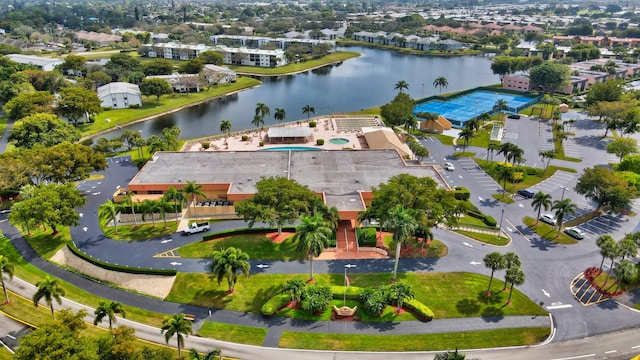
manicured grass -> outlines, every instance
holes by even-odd
[[[418,320],[411,312],[405,311],[400,314],[396,314],[394,306],[387,305],[380,317],[374,317],[368,314],[366,311],[362,310],[362,305],[357,300],[347,300],[345,304],[344,299],[333,299],[330,304],[321,315],[311,314],[300,309],[285,308],[276,314],[277,316],[293,318],[305,320],[330,321],[333,310],[333,305],[340,307],[344,305],[348,306],[352,308],[358,306],[357,314],[362,322],[388,322],[407,321]]]
[[[497,235],[483,233],[479,233],[461,230],[456,230],[456,232],[476,240],[489,244],[499,246],[504,246],[509,243],[509,239],[503,236],[502,235],[499,239]]]
[[[31,235],[23,235],[32,248],[42,257],[46,259],[50,258],[60,249],[65,246],[70,237],[69,227],[57,226],[58,234],[53,234],[49,226],[45,232],[44,227],[40,226],[34,229],[31,229]]]
[[[530,345],[541,342],[549,336],[550,328],[515,328],[451,333],[427,334],[377,335],[330,334],[293,332],[284,331],[279,343],[279,347],[288,348],[347,351],[442,351],[454,349],[459,347],[468,348],[483,348]]]
[[[431,308],[437,318],[453,318],[498,315],[546,315],[545,311],[515,288],[512,297],[513,306],[503,306],[508,296],[508,290],[502,291],[503,283],[500,279],[503,273],[498,272],[492,286],[493,297],[485,296],[489,280],[487,276],[468,273],[399,273],[399,279],[412,287],[418,300]],[[165,300],[214,308],[258,313],[265,302],[280,291],[283,284],[288,280],[296,278],[304,280],[308,279],[308,274],[251,275],[247,278],[240,278],[236,284],[235,294],[226,294],[227,286],[225,281],[220,285],[209,274],[195,273],[178,273],[171,292]],[[390,284],[391,273],[354,273],[348,275],[352,285],[362,287],[376,287],[383,284]],[[314,274],[315,283],[322,285],[343,285],[345,275],[341,274]]]
[[[273,242],[269,237],[258,234],[251,234],[249,235],[238,235],[212,240],[193,243],[187,245],[179,248],[178,252],[181,257],[192,258],[206,258],[211,256],[212,251],[235,247],[241,249],[249,255],[250,259],[255,260],[302,260],[305,258],[304,254],[295,250],[296,244],[290,237],[279,243]]]
[[[521,166],[520,171],[526,174],[522,180],[516,183],[507,180],[506,188],[507,192],[515,193],[517,190],[529,188],[534,185],[554,175],[556,171],[563,171],[573,173],[577,173],[576,169],[554,166],[548,166],[546,170]],[[499,162],[480,159],[478,158],[474,158],[477,164],[484,169],[487,173],[491,177],[502,186],[505,182],[497,177],[497,167]]]
[[[425,132],[420,134],[420,136],[433,137],[437,138],[444,145],[453,146],[454,137],[438,133],[433,133]]]
[[[563,144],[565,144],[559,140],[561,139],[557,136],[558,132],[555,130],[553,130],[553,134],[554,146],[556,153],[556,157],[555,159],[568,161],[575,162],[580,162],[583,160],[576,158],[566,157],[564,153],[564,149]]]
[[[515,201],[508,193],[504,194],[502,193],[498,193],[496,194],[492,194],[492,197],[497,200],[508,204],[514,203]]]
[[[381,107],[377,106],[379,107],[375,107],[366,109],[362,109],[358,111],[347,112],[346,114],[349,115],[355,115],[364,116],[362,115],[371,116],[376,116],[380,117],[380,115]]]
[[[490,139],[490,129],[488,130],[481,129],[481,130],[474,132],[474,134],[473,138],[469,141],[468,146],[475,146],[487,149]],[[459,146],[462,141],[463,140],[460,139],[459,138],[458,142]]]
[[[106,226],[106,221],[102,220],[100,222],[102,230],[107,237],[114,240],[131,241],[138,241],[147,240],[152,238],[176,233],[178,224],[175,220],[171,221],[167,220],[167,226],[165,229],[163,219],[157,219],[155,225],[148,223],[140,223],[137,227],[134,225],[121,225],[117,226],[117,233],[115,232],[115,228],[112,226]]]
[[[267,333],[268,329],[264,328],[212,322],[206,321],[197,333],[198,336],[216,339],[217,340],[243,344],[261,346],[263,343]]]
[[[523,222],[537,234],[542,237],[546,240],[554,242],[561,244],[575,244],[579,242],[573,238],[568,236],[562,232],[558,233],[556,227],[552,226],[541,221],[536,222],[537,219],[527,216],[523,218]]]
[[[462,152],[456,152],[452,155],[457,158],[466,157],[473,157],[477,154],[475,152],[471,152],[466,151]],[[458,144],[457,146],[463,146],[459,144]]]
[[[7,117],[5,116],[0,116],[0,137],[2,137],[6,128],[7,124]]]
[[[236,72],[255,75],[282,75],[286,74],[306,71],[326,65],[346,60],[360,56],[360,53],[347,51],[336,51],[336,52],[323,56],[322,58],[309,60],[304,62],[290,64],[275,68],[256,67],[232,65],[228,67]]]
[[[482,220],[472,216],[467,215],[467,216],[460,218],[459,217],[458,223],[461,227],[466,225],[474,227],[495,229],[495,227],[488,227]]]
[[[0,347],[0,360],[9,360],[13,359],[13,356],[6,348],[2,347],[1,349]]]
[[[259,85],[261,81],[248,77],[239,77],[235,83],[223,84],[197,93],[183,94],[176,94],[172,96],[165,96],[161,97],[159,102],[156,101],[155,97],[145,98],[142,107],[138,109],[120,109],[105,111],[96,116],[96,121],[93,123],[84,124],[77,126],[83,136],[94,134],[101,131],[114,128],[118,125],[126,124],[135,120],[142,119],[151,116],[158,115],[164,112],[193,104],[227,94],[233,92]],[[109,122],[105,121],[109,118]]]
[[[442,257],[446,256],[448,252],[448,248],[445,244],[438,240],[433,239],[429,245],[424,245],[415,238],[411,238],[406,242],[401,251],[401,258],[425,258]],[[395,257],[396,242],[394,242],[391,234],[384,234],[383,238],[385,246],[389,249],[389,257]]]

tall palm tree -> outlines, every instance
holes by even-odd
[[[493,154],[494,152],[499,150],[500,148],[500,144],[494,141],[490,141],[488,144],[487,148],[488,152],[488,158],[490,155],[490,162],[494,161],[493,160]]]
[[[308,119],[309,119],[311,114],[314,114],[314,116],[316,112],[315,108],[307,104],[302,109],[302,113],[307,115]]]
[[[4,281],[4,274],[8,274],[7,275],[12,281],[15,269],[14,265],[8,258],[3,255],[0,255],[0,281],[3,288],[4,294],[5,295],[6,303],[9,303],[9,299],[7,290]]]
[[[179,218],[177,206],[178,201],[182,204],[185,199],[184,196],[183,192],[178,190],[174,187],[170,186],[166,191],[162,197],[173,202],[175,217],[176,215],[176,220],[177,224],[179,222]]]
[[[202,356],[200,354],[197,350],[192,348],[189,353],[190,360],[213,360],[217,357],[221,358],[221,350],[219,349],[215,349],[211,350]]]
[[[222,120],[220,124],[220,131],[226,135],[225,138],[225,143],[227,138],[231,135],[230,134],[232,127],[232,125],[230,121],[228,120]]]
[[[410,131],[416,129],[418,125],[418,124],[417,120],[415,116],[412,115],[407,117],[404,120],[403,126],[404,126],[406,130]]]
[[[169,205],[169,201],[164,196],[154,202],[157,204],[157,208],[163,220],[164,225],[164,229],[168,229],[166,217],[167,208]]]
[[[160,137],[156,135],[152,135],[147,139],[146,144],[149,148],[149,152],[150,154],[154,154],[155,152],[164,150],[168,147],[167,146],[166,142]]]
[[[181,349],[184,345],[184,339],[183,335],[187,336],[193,332],[192,327],[192,321],[185,319],[184,314],[180,313],[181,314],[174,314],[170,316],[166,316],[163,322],[161,329],[161,334],[165,334],[165,338],[167,345],[170,339],[175,335],[177,338],[178,360],[181,358]]]
[[[160,211],[160,207],[157,201],[146,199],[141,204],[142,219],[144,220],[145,215],[150,214],[152,218],[152,227],[156,228],[155,227],[155,213]]]
[[[246,277],[248,277],[250,269],[249,255],[241,250],[230,246],[229,248],[219,251],[214,251],[212,255],[212,262],[210,265],[209,269],[211,273],[217,280],[219,285],[225,277],[228,284],[228,293],[230,294],[234,292],[234,287],[240,273]]]
[[[116,301],[112,301],[108,302],[104,301],[100,301],[99,306],[95,309],[94,313],[95,317],[94,321],[94,325],[100,324],[105,317],[108,319],[110,333],[113,329],[113,323],[117,322],[116,314],[120,314],[124,318],[126,317],[126,313],[121,303]]]
[[[309,280],[313,280],[313,258],[319,256],[326,247],[328,246],[333,232],[325,220],[323,219],[321,214],[316,214],[312,216],[303,215],[301,218],[301,222],[296,229],[296,233],[293,237],[293,240],[297,242],[296,251],[305,252],[310,262],[310,276]]]
[[[257,103],[255,111],[255,115],[257,115],[261,118],[261,122],[264,123],[264,119],[268,116],[270,115],[270,110],[268,106],[266,104],[262,103]]]
[[[494,107],[494,111],[501,113],[504,111],[502,110],[507,110],[508,108],[508,102],[504,99],[499,99],[495,102]]]
[[[577,210],[577,205],[570,200],[572,199],[566,198],[566,199],[554,201],[553,205],[551,209],[555,211],[555,215],[557,219],[558,231],[558,237],[562,227],[563,220],[566,215],[570,215],[574,214]]]
[[[514,172],[514,168],[509,166],[503,165],[499,165],[496,169],[496,175],[498,179],[503,181],[503,197],[505,196],[506,190],[507,180],[511,179],[512,176]]]
[[[286,111],[284,109],[280,108],[275,108],[274,119],[281,123],[285,119],[286,115]]]
[[[503,258],[505,262],[505,268],[507,271],[514,266],[519,267],[523,264],[522,263],[519,257],[516,253],[512,252],[508,252],[503,255]],[[507,281],[505,279],[503,290],[506,290],[507,285]]]
[[[618,244],[619,250],[619,256],[621,257],[621,261],[623,261],[627,258],[635,258],[638,253],[638,244],[634,240],[627,238],[621,240]]]
[[[135,203],[133,198],[137,195],[133,192],[128,192],[123,201],[123,205],[125,206],[129,206],[131,209],[132,214],[134,221],[134,227],[136,227],[136,229],[138,225],[135,210]]]
[[[610,276],[610,273],[616,269],[614,269],[615,259],[619,257],[620,253],[620,251],[619,244],[614,241],[612,242],[614,243],[607,244],[607,246],[602,248],[601,251],[606,249],[606,257],[611,260],[611,262],[610,267],[611,271],[607,272],[607,275],[605,279],[604,284],[606,284],[607,283]]]
[[[613,238],[609,234],[605,234],[600,236],[596,240],[596,244],[599,249],[602,256],[602,260],[599,268],[601,271],[605,260],[611,256],[611,254],[617,254],[617,244]]]
[[[551,160],[557,157],[557,153],[553,150],[548,150],[546,151],[541,151],[540,150],[539,155],[542,159],[545,164],[544,170],[546,171],[549,165]]]
[[[318,212],[322,217],[326,224],[333,232],[337,230],[339,224],[340,218],[339,211],[334,205],[330,208],[326,206],[321,206]]]
[[[525,275],[519,266],[514,266],[507,270],[505,277],[505,282],[510,283],[510,290],[509,295],[507,300],[507,304],[510,304],[510,300],[511,298],[514,285],[520,285],[524,284],[525,280]]]
[[[471,118],[464,123],[464,127],[470,128],[476,132],[480,130],[480,120],[476,118]]]
[[[44,299],[46,303],[50,308],[52,316],[52,318],[55,318],[54,314],[53,301],[54,299],[60,306],[62,298],[65,294],[65,290],[61,287],[58,279],[53,279],[47,276],[43,280],[39,281],[35,284],[37,289],[32,298],[34,306],[37,307],[38,303],[41,299]]]
[[[121,205],[116,203],[111,200],[107,200],[102,204],[98,207],[98,214],[100,218],[107,219],[113,221],[115,234],[118,234],[117,227],[117,215],[122,209]]]
[[[390,211],[385,226],[390,229],[393,235],[393,239],[396,243],[396,249],[394,266],[392,274],[392,278],[393,280],[397,279],[397,273],[399,262],[401,247],[415,232],[418,228],[418,224],[413,215],[411,209],[406,209],[401,205],[399,205]]]
[[[445,76],[440,76],[435,79],[433,83],[433,86],[437,88],[439,87],[440,89],[440,96],[442,91],[443,86],[444,88],[448,87],[448,81]]]
[[[536,212],[537,210],[536,224],[538,223],[540,216],[541,211],[544,207],[545,212],[546,210],[547,212],[552,205],[552,196],[540,191],[533,195],[533,199],[531,205]]]
[[[283,285],[281,293],[289,295],[291,300],[296,304],[300,301],[305,289],[305,284],[303,280],[296,279],[289,280]]]
[[[171,127],[165,128],[162,129],[162,133],[168,150],[173,151],[177,151],[179,146],[179,138],[181,134],[181,129],[175,125]]]
[[[409,86],[409,84],[404,80],[399,80],[394,86],[394,90],[398,90],[401,94],[403,91],[404,90],[408,90]]]
[[[497,252],[492,252],[487,254],[483,259],[485,267],[491,269],[491,273],[490,280],[486,294],[491,297],[491,286],[495,270],[499,270],[504,269],[506,265],[503,255]]]
[[[202,190],[203,186],[195,183],[195,181],[187,181],[185,187],[181,189],[186,196],[188,200],[189,204],[193,204],[194,212],[194,216],[198,222],[198,219],[196,209],[196,200],[198,196],[205,197],[206,195]]]
[[[252,121],[251,120],[251,124],[257,128],[260,128],[260,131],[262,131],[264,123],[264,119],[258,114],[255,114]]]
[[[460,132],[458,136],[458,138],[463,140],[463,154],[466,150],[466,147],[475,134],[473,129],[469,127],[465,127]]]

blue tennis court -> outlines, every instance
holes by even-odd
[[[487,112],[493,115],[496,102],[503,99],[507,102],[508,112],[517,112],[533,103],[537,102],[537,98],[530,97],[498,92],[484,91],[476,91],[447,101],[435,100],[431,100],[420,104],[414,109],[413,113],[424,112],[435,113],[441,115],[451,122],[454,127],[462,127],[466,121]]]

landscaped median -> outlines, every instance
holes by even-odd
[[[538,221],[534,218],[527,216],[522,219],[523,223],[544,239],[550,241],[561,244],[576,244],[578,241],[573,238],[568,236],[562,232],[558,233],[557,228],[541,221]]]

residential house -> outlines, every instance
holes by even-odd
[[[150,78],[162,79],[166,80],[171,86],[174,92],[179,93],[183,93],[200,92],[200,79],[198,74],[184,74],[174,73],[170,75],[158,75],[148,76],[145,78],[152,79]]]
[[[219,66],[211,64],[205,64],[203,70],[203,74],[207,77],[207,81],[212,84],[228,83],[237,81],[237,74],[233,71],[226,67]]]
[[[64,63],[62,59],[43,57],[33,55],[13,54],[9,54],[5,56],[15,62],[21,64],[25,64],[34,66],[41,70],[46,71],[51,71],[55,69],[55,67]]]
[[[97,89],[97,94],[101,101],[101,107],[106,108],[119,109],[131,107],[133,105],[142,106],[142,100],[140,90],[138,86],[134,84],[123,82],[113,82],[102,86]]]

